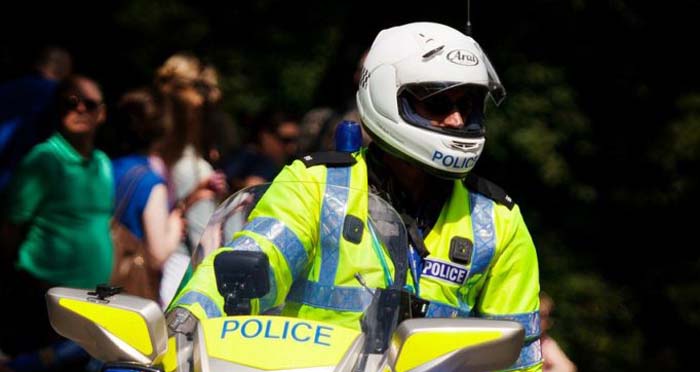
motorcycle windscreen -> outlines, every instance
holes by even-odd
[[[266,251],[272,246],[284,256],[284,264],[300,272],[299,278],[306,278],[313,258],[300,261],[299,257],[309,257],[313,251],[318,256],[322,256],[321,250],[344,247],[363,250],[367,256],[381,257],[371,270],[348,274],[344,286],[352,287],[361,295],[360,304],[368,306],[372,302],[374,287],[389,287],[402,288],[406,281],[407,267],[406,246],[406,229],[398,213],[384,200],[366,190],[359,190],[333,184],[304,182],[278,182],[242,189],[224,201],[212,215],[191,261],[191,269],[195,270],[205,258],[223,247],[244,251],[260,250],[262,245],[267,244]],[[228,363],[269,370],[297,367],[330,367],[350,358],[346,356],[363,349],[364,338],[359,338],[359,319],[355,320],[355,328],[336,322],[330,323],[276,316],[226,317],[222,312],[221,317],[202,320],[199,330],[199,349],[201,363]],[[260,301],[260,313],[270,314],[262,304],[275,302],[264,296]],[[277,350],[274,358],[269,357],[270,350]],[[312,245],[302,247],[300,241]],[[336,298],[341,302],[347,298]],[[352,274],[358,274],[355,280]]]
[[[364,189],[354,189],[341,184],[305,182],[277,182],[243,188],[221,203],[212,215],[190,260],[188,269],[177,288],[182,289],[203,259],[222,247],[231,247],[235,249],[254,249],[237,239],[245,230],[263,231],[263,236],[285,251],[294,239],[289,235],[290,230],[308,239],[303,240],[319,249],[324,249],[331,245],[356,244],[372,239],[372,253],[378,257],[386,254],[389,258],[382,262],[382,270],[385,277],[384,286],[401,288],[406,283],[407,271],[407,246],[406,229],[399,215],[388,202]],[[360,211],[357,216],[345,212],[350,203]],[[353,285],[361,286],[362,274]],[[305,253],[297,252],[292,259]],[[293,260],[292,266],[300,263]]]

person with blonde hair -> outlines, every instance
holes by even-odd
[[[186,268],[186,264],[202,233],[208,219],[215,209],[219,199],[228,191],[225,175],[221,172],[215,171],[210,163],[205,160],[203,140],[203,121],[204,107],[207,101],[206,84],[203,79],[204,66],[197,56],[187,53],[177,53],[166,60],[157,70],[154,82],[154,87],[163,109],[162,116],[165,127],[165,135],[154,149],[159,156],[153,163],[155,169],[161,173],[167,181],[171,201],[184,207],[187,227],[187,232],[176,253],[170,256],[164,267],[161,291],[162,299],[166,304],[174,294],[178,283]]]

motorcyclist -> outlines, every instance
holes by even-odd
[[[408,289],[429,302],[427,317],[475,317],[515,320],[525,326],[525,343],[513,370],[542,370],[539,337],[539,277],[535,247],[517,205],[497,186],[471,173],[485,143],[484,104],[489,97],[499,104],[506,93],[485,54],[472,38],[441,24],[422,22],[385,29],[378,34],[365,60],[357,98],[362,123],[374,142],[356,152],[315,153],[292,163],[278,175],[250,217],[252,221],[229,244],[204,259],[185,288],[179,294],[169,309],[186,309],[199,318],[224,316],[222,296],[217,292],[213,262],[216,255],[226,251],[253,250],[265,252],[271,265],[269,293],[251,305],[254,313],[281,306],[284,315],[330,322],[352,328],[360,328],[358,320],[371,300],[371,294],[356,279],[359,272],[368,288],[387,288],[396,266],[384,251],[373,249],[367,219],[367,190],[386,198],[404,218],[410,238]]]

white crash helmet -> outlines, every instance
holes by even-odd
[[[376,37],[365,59],[356,99],[363,125],[372,138],[384,151],[415,164],[434,175],[444,178],[464,178],[473,167],[481,154],[485,142],[484,119],[483,110],[486,97],[490,96],[498,106],[506,94],[496,73],[487,57],[475,40],[450,27],[436,23],[418,22],[383,30]],[[411,103],[417,99],[421,101],[439,98],[438,94],[460,86],[471,99],[470,115],[464,117],[465,125],[459,129],[438,128],[430,125],[429,121],[418,114]]]

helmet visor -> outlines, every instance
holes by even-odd
[[[487,68],[488,80],[487,84],[488,84],[489,95],[492,99],[496,106],[500,105],[506,96],[506,91],[499,78],[496,72],[487,55],[483,52],[482,59]]]
[[[465,84],[452,84],[446,83],[411,84],[404,87],[398,98],[399,102],[399,112],[404,121],[412,125],[452,136],[463,137],[482,137],[484,133],[484,102],[488,91],[483,85]],[[442,125],[448,116],[453,115],[458,112],[463,125]]]

